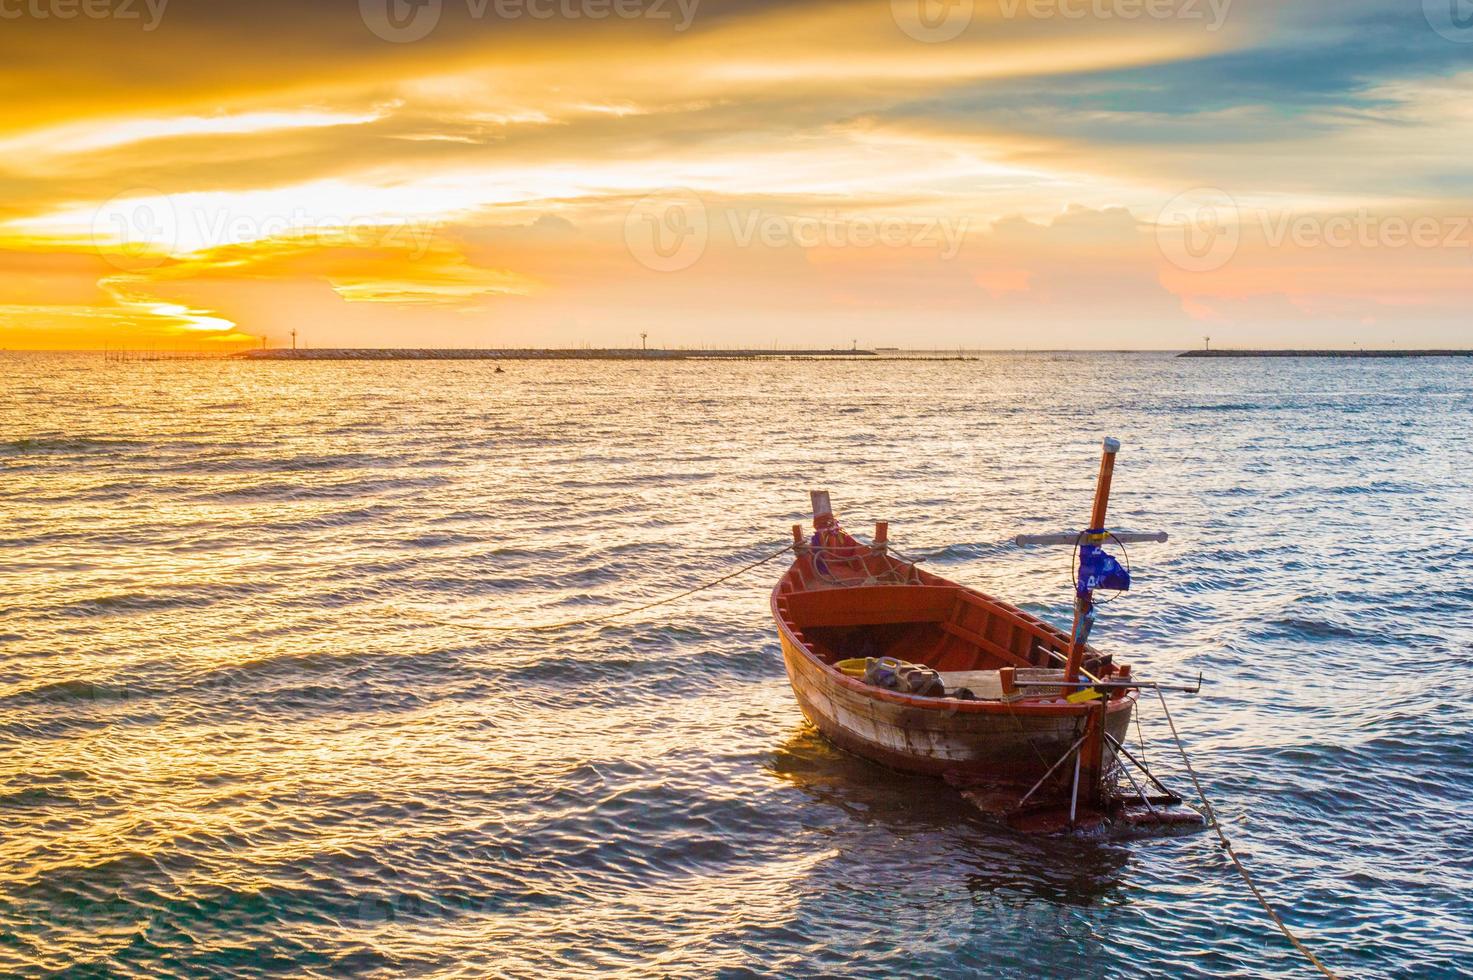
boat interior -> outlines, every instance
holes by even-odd
[[[826,665],[837,667],[845,662],[887,657],[933,669],[940,674],[947,690],[964,687],[984,700],[1013,699],[1015,691],[1004,696],[999,671],[1010,668],[1036,681],[1062,679],[1071,640],[1067,633],[1033,615],[919,569],[887,548],[888,524],[877,523],[874,545],[861,544],[835,522],[826,492],[814,492],[815,534],[810,542],[794,527],[795,562],[774,592],[776,610],[795,637]],[[1098,677],[1113,672],[1111,658],[1086,647],[1083,669]],[[1055,697],[1060,689],[1032,687],[1032,697]]]
[[[779,593],[778,610],[798,638],[828,665],[856,658],[889,657],[946,672],[996,671],[1002,668],[1054,668],[1060,666],[1068,647],[1068,637],[1042,620],[961,587],[948,585],[868,585]]]

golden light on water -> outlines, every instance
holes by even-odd
[[[1190,973],[1209,954],[1239,973],[1286,972],[1297,965],[1208,837],[1120,841],[1029,839],[984,820],[942,782],[901,775],[836,749],[808,727],[783,670],[767,595],[786,563],[776,560],[676,602],[564,631],[529,630],[668,597],[777,552],[816,486],[828,486],[848,528],[887,518],[894,547],[936,571],[1069,625],[1068,554],[1010,546],[1014,533],[1074,526],[1090,500],[1101,419],[1129,437],[1111,501],[1121,527],[1169,529],[1167,543],[1130,550],[1139,588],[1103,613],[1094,639],[1143,677],[1209,681],[1201,696],[1171,705],[1204,781],[1300,931],[1361,972],[1427,971],[1467,956],[1467,870],[1439,858],[1467,834],[1457,763],[1470,721],[1457,543],[1468,497],[1455,468],[1472,434],[1463,359],[1196,361],[1149,353],[994,353],[965,360],[596,362],[291,363],[208,360],[111,363],[89,354],[5,352],[1,603],[0,800],[13,831],[0,837],[0,969],[19,972],[107,970],[125,976],[256,975],[267,958],[288,973],[497,973],[842,972],[861,956],[873,974],[975,975],[1004,957],[1027,973],[1070,974],[1122,951],[1147,973]],[[1183,787],[1159,713],[1141,718],[1152,771]],[[979,286],[1006,298],[1032,287],[1026,227],[1008,269]],[[815,245],[823,271],[882,275],[865,250]],[[166,278],[112,271],[122,316]],[[188,330],[205,304],[143,310]],[[215,265],[262,263],[253,244],[212,253]],[[271,261],[320,261],[318,249],[280,246]],[[1346,840],[1368,855],[1346,875]],[[403,299],[352,306],[415,309]]]

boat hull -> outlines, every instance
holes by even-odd
[[[805,717],[834,744],[864,758],[901,771],[939,776],[949,774],[1002,784],[1029,784],[1041,778],[1075,743],[1083,733],[1090,708],[1061,702],[1012,704],[888,697],[842,677],[803,648],[779,622],[784,662],[796,698]],[[1131,696],[1108,703],[1104,729],[1117,739],[1125,740],[1135,699]],[[1053,781],[1063,785],[1071,774],[1060,770]],[[1106,748],[1106,762],[1113,760],[1113,752]]]

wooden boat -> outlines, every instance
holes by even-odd
[[[877,523],[873,543],[864,545],[838,525],[826,491],[813,493],[813,536],[793,526],[795,559],[770,594],[789,680],[803,714],[828,740],[853,753],[897,770],[941,776],[968,791],[975,802],[1014,816],[1047,814],[1035,830],[1122,816],[1125,802],[1114,797],[1105,777],[1115,771],[1140,690],[1129,665],[1117,663],[1085,642],[1093,619],[1093,586],[1080,589],[1072,635],[1002,600],[922,570],[890,551],[887,524]],[[857,667],[886,657],[935,669],[946,687],[941,696],[921,696],[867,682]],[[1104,509],[1117,443],[1108,439],[1091,528],[1103,536]],[[1150,777],[1160,794],[1138,793],[1131,810],[1161,811],[1181,801]],[[1026,542],[1080,544],[1087,535],[1073,532]],[[1127,540],[1164,540],[1163,535],[1126,535]]]
[[[961,772],[1003,779],[1036,779],[1081,736],[1091,704],[1070,702],[1059,687],[1005,692],[1005,669],[1034,671],[1034,678],[1055,675],[1061,684],[1070,641],[1064,632],[1004,601],[923,571],[887,553],[883,545],[865,546],[818,514],[822,544],[804,549],[774,590],[771,599],[790,682],[804,715],[833,742],[855,753],[900,770],[938,775]],[[972,688],[977,672],[995,672],[994,700],[960,700],[954,697],[921,697],[874,686],[835,667],[842,661],[882,656],[927,666],[959,681],[947,689]],[[1108,731],[1123,739],[1136,701],[1136,691],[1120,690],[1108,705]],[[1098,665],[1105,659],[1091,649],[1089,662]],[[1106,677],[1118,668],[1100,667]]]

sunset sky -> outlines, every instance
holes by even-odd
[[[300,341],[316,346],[622,346],[732,345],[1185,348],[1212,334],[1215,346],[1467,346],[1473,338],[1473,5],[1461,0],[674,0],[461,0],[205,3],[200,0],[0,0],[0,348],[182,347],[203,350]]]

